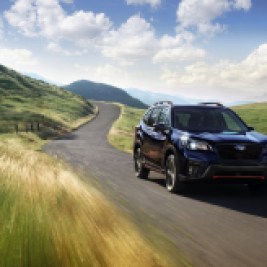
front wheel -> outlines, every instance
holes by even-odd
[[[175,155],[172,154],[167,157],[165,166],[166,182],[166,187],[168,191],[174,193],[174,192],[178,193],[182,193],[185,191],[186,187],[186,186],[185,182],[180,181],[179,176],[179,165],[177,160],[176,159]]]
[[[134,161],[135,173],[136,177],[138,177],[142,179],[147,179],[149,174],[150,170],[144,167],[142,160],[141,149],[139,148],[137,148],[134,155]]]

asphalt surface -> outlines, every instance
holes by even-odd
[[[88,177],[96,177],[103,186],[103,192],[120,199],[120,203],[125,203],[124,208],[130,212],[145,214],[150,217],[152,224],[163,232],[174,242],[184,255],[192,261],[194,266],[223,266],[227,267],[242,266],[256,267],[267,266],[267,196],[266,192],[260,195],[251,195],[245,186],[200,186],[191,189],[186,196],[171,194],[167,192],[162,181],[159,176],[152,173],[150,179],[146,181],[137,179],[134,175],[132,159],[131,155],[116,150],[108,142],[106,136],[112,124],[119,115],[119,108],[113,105],[99,103],[100,112],[97,118],[74,132],[58,140],[53,141],[46,145],[44,149],[48,153],[59,156],[75,167],[88,174]]]

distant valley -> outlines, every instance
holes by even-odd
[[[145,104],[150,105],[154,104],[156,102],[164,100],[168,100],[174,102],[172,103],[181,104],[193,104],[199,102],[201,102],[195,99],[194,100],[192,99],[179,96],[176,96],[167,94],[150,92],[151,91],[146,91],[138,89],[129,88],[124,90],[131,95],[131,96],[139,99],[143,101]]]

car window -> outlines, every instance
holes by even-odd
[[[161,108],[156,108],[152,109],[152,112],[149,118],[148,117],[147,125],[151,127],[155,125],[157,123],[158,117],[161,111]]]
[[[169,117],[169,108],[167,107],[164,108],[163,107],[159,115],[157,123],[159,124],[163,124],[167,126],[171,125],[170,124]]]
[[[187,128],[189,119],[190,119],[191,116],[192,115],[187,112],[175,112],[174,117],[174,127],[178,129],[185,130]]]
[[[229,110],[218,109],[206,108],[194,108],[187,107],[183,108],[178,108],[174,110],[174,127],[178,129],[187,131],[206,132],[239,132],[246,131],[246,127],[244,123],[234,113]]]
[[[153,110],[153,108],[152,110],[151,108],[147,110],[143,117],[143,121],[146,125],[148,122],[148,120]]]
[[[239,132],[243,130],[237,122],[236,119],[237,118],[229,115],[231,114],[224,112],[223,111],[223,116],[227,127],[229,131],[235,132]]]

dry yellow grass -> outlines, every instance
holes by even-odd
[[[161,262],[133,226],[121,216],[117,210],[97,191],[85,183],[62,163],[57,162],[52,158],[41,153],[22,149],[14,145],[0,144],[0,266],[73,266],[114,266],[118,267],[137,266],[151,267],[162,266]]]

